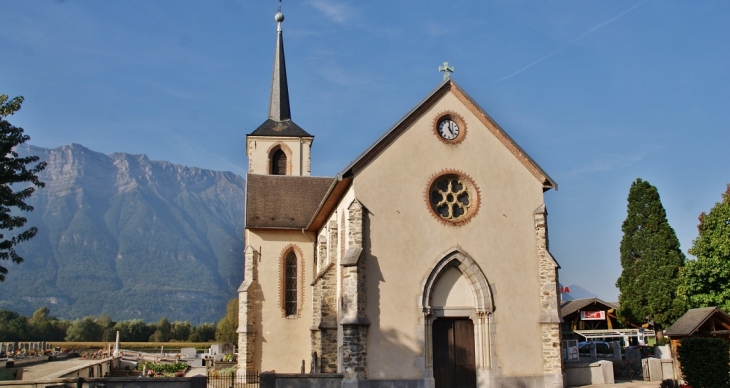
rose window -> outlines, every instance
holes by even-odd
[[[433,180],[430,186],[428,194],[428,198],[431,209],[440,219],[451,223],[461,223],[475,213],[477,200],[477,193],[471,180],[459,174],[446,174],[438,177]]]

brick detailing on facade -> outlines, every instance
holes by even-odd
[[[559,313],[558,286],[558,268],[557,264],[549,252],[547,221],[547,211],[544,204],[535,211],[534,215],[538,260],[541,310],[540,322],[541,326],[542,346],[544,373],[548,375],[561,375],[562,371],[561,334],[560,329],[561,318]]]
[[[366,295],[365,260],[357,257],[355,261],[343,262],[341,267],[342,285],[342,318],[340,322],[343,334],[342,343],[342,370],[345,380],[361,380],[367,378],[367,338],[369,323],[365,310],[367,300]],[[348,235],[348,251],[361,253],[363,237],[363,208],[359,201],[354,200],[348,209],[348,223],[347,227]]]
[[[255,323],[256,293],[256,264],[258,260],[258,253],[252,247],[248,246],[244,252],[245,261],[244,268],[244,280],[238,290],[239,298],[239,324],[237,329],[238,337],[238,373],[244,375],[255,372],[255,338],[256,334]]]

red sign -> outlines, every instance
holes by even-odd
[[[581,320],[605,320],[605,311],[581,311]]]

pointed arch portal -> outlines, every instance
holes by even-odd
[[[479,374],[490,368],[491,358],[489,335],[490,318],[494,308],[493,300],[488,280],[476,261],[460,248],[456,247],[439,256],[423,279],[418,300],[419,308],[423,315],[422,326],[424,341],[425,373],[434,377],[436,386],[472,386]],[[456,381],[467,375],[466,383]],[[454,365],[451,369],[443,367],[450,362]]]

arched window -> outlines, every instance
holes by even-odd
[[[271,156],[271,166],[270,170],[272,175],[286,175],[287,171],[287,157],[284,151],[279,147]]]
[[[293,317],[297,316],[298,304],[298,283],[297,278],[298,276],[297,259],[296,255],[293,251],[288,253],[285,260],[285,293],[285,315],[288,317]]]

